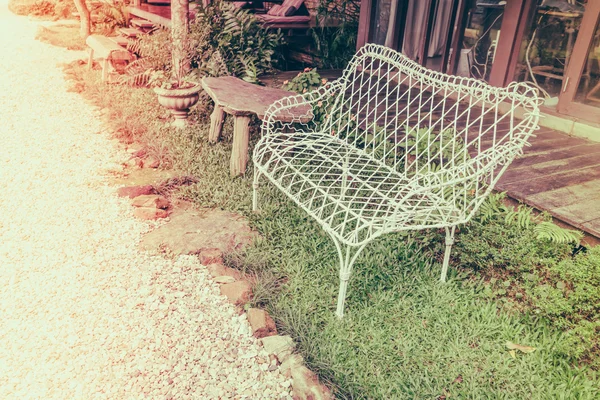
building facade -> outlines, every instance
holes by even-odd
[[[491,85],[504,86],[514,81],[525,81],[537,86],[546,99],[542,110],[548,117],[545,122],[555,125],[550,127],[572,133],[576,124],[583,125],[584,135],[600,141],[600,98],[600,0],[362,0],[358,40],[358,48],[367,42],[382,44],[400,51],[422,65],[438,71],[487,80]]]

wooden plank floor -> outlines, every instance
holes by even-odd
[[[495,188],[500,191],[506,191],[509,196],[541,210],[547,211],[556,218],[600,239],[600,143],[581,138],[572,137],[543,127],[531,141],[532,146],[525,149],[524,154],[512,163]]]
[[[530,140],[531,146],[525,148],[523,155],[515,160],[509,167],[496,186],[496,190],[506,192],[508,196],[538,209],[547,211],[557,219],[600,239],[600,143],[581,138],[572,137],[564,133],[546,128],[540,128]],[[292,79],[298,72],[282,72],[264,77],[263,82],[269,86],[281,87],[283,81]],[[334,80],[341,75],[341,71],[317,71],[330,80]],[[501,126],[506,123],[500,122],[496,130],[498,134],[504,131]],[[486,121],[484,129],[494,121]]]

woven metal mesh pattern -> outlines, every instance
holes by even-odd
[[[436,227],[451,228],[470,219],[510,162],[518,155],[537,126],[539,115],[537,90],[525,84],[513,84],[506,88],[496,88],[473,79],[450,76],[425,69],[401,54],[383,46],[366,45],[355,56],[341,78],[316,91],[283,99],[271,105],[262,125],[262,137],[254,149],[255,183],[263,175],[319,222],[332,237],[340,253],[343,275],[348,275],[353,258],[350,250],[344,255],[344,245],[359,251],[364,245],[380,235],[395,231]]]

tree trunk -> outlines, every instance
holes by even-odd
[[[187,44],[187,40],[189,27],[188,15],[189,15],[189,0],[171,0],[171,25],[172,47],[172,65],[174,78],[180,83],[181,80],[190,69],[190,60],[188,54],[189,49]]]
[[[90,35],[91,31],[91,24],[90,13],[87,7],[86,0],[74,0],[74,2],[80,17],[80,36],[85,39]]]

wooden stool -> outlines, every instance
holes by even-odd
[[[98,35],[91,35],[86,39],[86,43],[90,48],[90,52],[88,62],[88,69],[92,69],[93,60],[94,56],[102,60],[102,81],[105,82],[107,80],[109,64],[115,61],[128,62],[133,60],[133,55],[106,36]]]
[[[227,76],[225,77],[206,77],[202,79],[202,87],[215,103],[214,111],[211,115],[211,125],[209,135],[209,142],[215,143],[219,140],[226,114],[234,115],[234,127],[233,144],[230,165],[230,172],[233,177],[245,173],[248,160],[249,126],[251,116],[255,115],[262,120],[268,108],[272,103],[285,97],[297,94],[285,90],[258,86],[234,77]],[[298,106],[293,113],[288,113],[288,119],[281,119],[282,122],[288,122],[310,114],[311,106]]]

